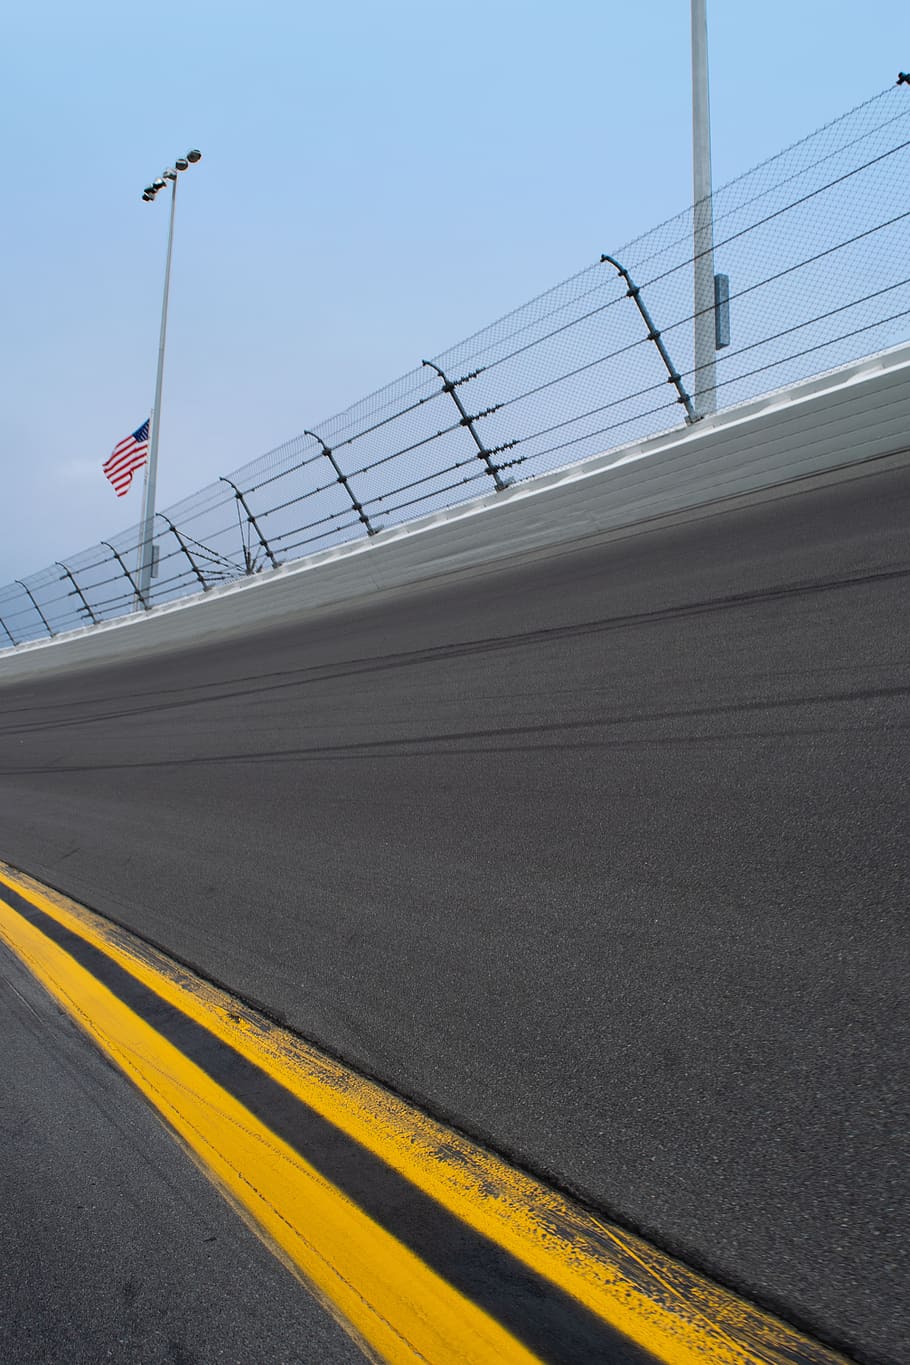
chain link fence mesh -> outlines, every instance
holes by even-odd
[[[687,400],[699,390],[694,367],[693,211],[688,209],[331,418],[161,513],[155,521],[156,570],[148,605],[156,605],[370,534],[469,498],[668,430],[687,420]],[[730,343],[717,351],[714,398],[719,411],[908,340],[910,293],[910,87],[894,86],[714,192],[714,271],[729,278]],[[143,609],[137,586],[141,533],[137,527],[0,590],[0,648]],[[675,384],[630,289],[630,280],[644,302],[677,376]]]

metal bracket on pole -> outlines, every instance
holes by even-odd
[[[0,617],[0,625],[9,639],[14,648],[18,645],[11,632],[5,622]]]
[[[233,490],[237,501],[245,513],[249,523],[256,532],[261,545],[274,568],[280,567],[256,519],[248,505],[244,495],[238,487],[228,478],[220,475],[220,480],[228,484]],[[248,574],[253,571],[251,558],[248,547],[244,545],[244,553]]]
[[[149,610],[149,603],[140,591],[138,585],[123,559],[113,545],[108,542],[101,542],[106,548],[110,549],[114,557],[130,584],[134,592],[136,599],[146,611]]]
[[[450,394],[460,414],[460,424],[466,427],[478,449],[478,458],[484,463],[487,473],[493,478],[497,492],[509,487],[509,481],[502,479],[499,468],[492,459],[493,452],[486,448],[476,430],[474,423],[481,416],[489,415],[495,408],[471,417],[467,412],[457,392],[457,384],[465,380],[451,382],[440,367],[431,361],[423,360],[422,364],[433,369],[443,381],[443,392]]]
[[[202,573],[193,558],[183,538],[174,523],[164,514],[159,512],[154,515],[165,521],[168,527],[172,531],[188,561],[204,592],[208,591],[208,585]]]
[[[647,328],[647,336],[655,345],[668,372],[668,382],[672,383],[677,391],[677,401],[685,407],[687,423],[692,424],[699,420],[690,396],[684,386],[680,374],[673,365],[660,331],[656,328],[641,294],[640,287],[635,284],[627,270],[612,256],[603,253],[601,263],[610,263],[624,280],[627,286],[627,296],[633,299]]]
[[[89,617],[93,625],[98,624],[97,619],[83,592],[70,569],[62,562],[56,561],[57,566],[63,569],[65,573],[73,585],[74,592],[68,595],[78,595],[83,605],[85,611]]]
[[[371,536],[376,534],[378,528],[373,527],[366,512],[351,488],[348,477],[344,475],[335,458],[332,450],[326,443],[323,438],[313,431],[306,430],[301,434],[311,436],[320,444],[323,453],[329,461],[337,477],[337,481],[346,491],[359,518],[366,528],[367,534]]]
[[[31,591],[25,583],[21,580],[14,580],[23,588],[48,632],[49,637],[53,638],[55,633],[52,629],[45,615]]]

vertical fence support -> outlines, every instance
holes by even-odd
[[[159,512],[154,515],[165,521],[168,527],[172,531],[189,563],[204,592],[208,591],[208,585],[201,571],[192,556],[186,543],[174,523],[164,514]]]
[[[64,570],[64,572],[71,582],[75,591],[69,595],[78,595],[83,605],[85,611],[89,617],[93,625],[98,624],[97,619],[82,590],[75,578],[72,572],[63,562],[57,561],[56,565]]]
[[[6,635],[9,639],[14,648],[17,644],[17,643],[8,627],[0,616],[0,627],[2,627]]]
[[[474,426],[477,417],[469,416],[457,392],[457,382],[450,381],[442,369],[432,361],[424,360],[422,364],[433,369],[443,381],[443,392],[450,394],[459,412],[461,424],[468,430],[478,449],[478,457],[485,465],[487,473],[493,478],[497,492],[508,487],[508,481],[502,480],[498,466],[492,461],[492,452],[485,447]]]
[[[256,519],[248,505],[244,495],[233,481],[221,475],[219,480],[228,484],[233,490],[237,501],[245,513],[249,523],[255,531],[264,550],[274,568],[279,566],[274,554]],[[252,572],[252,565],[250,555],[245,545],[244,548],[248,574]]]
[[[140,591],[137,583],[120,554],[110,542],[101,542],[106,548],[110,549],[116,561],[126,577],[132,588],[136,599],[146,611],[149,610],[149,604]]]
[[[377,528],[373,527],[367,514],[352,489],[348,477],[344,475],[335,458],[332,450],[326,443],[323,438],[313,431],[306,430],[301,434],[312,436],[320,445],[323,453],[329,461],[337,477],[337,482],[345,489],[358,516],[365,527],[369,536],[376,534]]]
[[[633,299],[648,330],[647,335],[648,339],[653,341],[668,372],[668,381],[676,387],[678,397],[677,401],[685,407],[687,423],[691,424],[699,421],[699,415],[695,410],[690,396],[684,386],[680,374],[673,365],[660,332],[655,326],[648,309],[641,295],[640,287],[635,284],[627,270],[612,256],[603,253],[600,263],[610,263],[627,284],[627,296]]]
[[[15,580],[25,591],[40,618],[46,629],[49,637],[53,638],[55,633],[52,629],[45,615],[31,591],[25,583],[21,580]]]

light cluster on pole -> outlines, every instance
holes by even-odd
[[[202,153],[197,149],[192,149],[175,161],[174,166],[163,171],[162,175],[145,188],[141,197],[144,202],[152,202],[160,190],[165,188],[168,181],[176,181],[178,172],[186,170],[190,164],[194,164],[201,160]]]
[[[161,421],[163,379],[169,291],[173,245],[177,185],[179,173],[201,160],[202,154],[198,149],[191,149],[145,189],[142,195],[143,202],[152,202],[160,190],[171,187],[169,224],[154,403],[150,420],[149,447],[143,503],[143,514],[137,587],[137,606],[150,607],[150,586],[155,564],[154,532],[158,450]]]

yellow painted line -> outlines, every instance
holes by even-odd
[[[388,1362],[530,1362],[538,1359],[498,1323],[448,1284],[367,1215],[64,951],[1,900],[4,884],[105,955],[258,1068],[461,1220],[666,1365],[834,1365],[844,1359],[571,1201],[287,1032],[97,915],[0,862],[0,935],[156,1106],[237,1205],[258,1224],[369,1348]]]
[[[0,900],[0,934],[45,986],[132,1079],[237,1203],[246,1209],[381,1359],[393,1362],[438,1361],[447,1363],[504,1361],[532,1365],[536,1358],[361,1212],[253,1116],[54,943]]]

